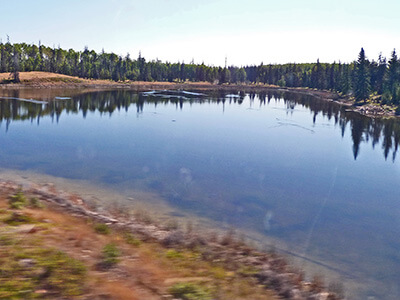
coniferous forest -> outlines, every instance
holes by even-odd
[[[19,72],[40,71],[51,72],[91,79],[107,79],[115,81],[177,81],[206,82],[222,84],[239,83],[258,83],[276,85],[283,87],[301,87],[335,91],[345,95],[354,96],[356,101],[363,101],[372,97],[377,102],[384,104],[400,105],[400,62],[394,49],[389,60],[381,55],[376,60],[367,58],[363,48],[360,52],[356,61],[349,63],[322,63],[318,60],[314,63],[264,64],[239,67],[235,66],[219,67],[201,64],[178,62],[173,63],[156,60],[148,61],[139,53],[138,59],[131,58],[129,54],[124,57],[111,53],[98,53],[86,47],[83,51],[67,50],[54,47],[49,47],[40,44],[12,43],[0,43],[0,72],[9,72],[14,74],[13,80],[19,82]]]

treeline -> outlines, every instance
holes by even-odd
[[[389,61],[381,55],[375,60],[368,60],[362,48],[356,61],[349,63],[320,63],[318,59],[316,63],[286,64],[281,65],[275,64],[239,67],[231,66],[222,68],[203,64],[162,62],[158,60],[147,61],[140,53],[137,59],[132,59],[129,54],[124,57],[111,53],[90,51],[87,47],[82,51],[69,50],[41,45],[18,43],[0,43],[0,72],[9,72],[14,74],[14,80],[19,81],[18,72],[25,71],[41,71],[52,72],[84,78],[103,79],[118,81],[190,81],[194,82],[207,81],[215,84],[244,83],[259,83],[277,85],[284,87],[303,87],[336,91],[346,95],[354,95],[356,99],[360,101],[372,97],[377,101],[383,104],[400,104],[400,62],[394,49]]]
[[[73,76],[77,76],[82,78],[105,79],[117,81],[124,81],[128,80],[137,81],[203,81],[223,83],[237,83],[246,81],[246,73],[244,68],[226,68],[206,66],[205,64],[198,65],[193,63],[188,64],[182,63],[164,63],[159,60],[147,61],[141,55],[136,59],[132,59],[129,54],[125,57],[119,56],[113,53],[97,52],[85,48],[82,52],[71,49],[67,50],[59,48],[53,48],[40,45],[29,45],[25,43],[7,44],[0,43],[0,72],[8,72],[12,73],[17,72],[41,71],[58,73]]]

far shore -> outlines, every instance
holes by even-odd
[[[124,89],[131,90],[139,92],[153,90],[184,90],[207,91],[222,91],[231,92],[240,90],[246,92],[278,91],[299,93],[312,96],[321,99],[334,102],[346,107],[349,110],[371,117],[396,117],[394,108],[386,105],[382,106],[368,101],[363,104],[355,104],[354,100],[349,96],[344,96],[332,91],[297,87],[282,87],[274,85],[242,83],[244,84],[214,84],[207,82],[155,82],[133,81],[117,82],[109,80],[101,80],[87,79],[53,73],[36,72],[20,72],[20,83],[5,83],[10,77],[10,73],[0,73],[0,89],[23,89],[27,88],[44,89],[74,89],[97,90]]]

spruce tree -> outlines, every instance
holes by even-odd
[[[325,89],[326,87],[326,78],[325,73],[326,71],[324,67],[320,62],[318,58],[317,61],[312,70],[311,77],[311,87],[319,89]]]
[[[387,70],[387,64],[385,56],[384,58],[380,53],[378,60],[378,68],[376,78],[377,76],[376,86],[376,90],[378,93],[379,94],[383,94],[384,90],[384,81],[386,76]]]
[[[393,50],[391,59],[388,63],[388,79],[387,81],[388,85],[388,89],[392,97],[392,103],[394,104],[398,104],[400,95],[398,95],[398,90],[400,83],[400,63],[397,57],[396,51],[394,50]]]
[[[369,63],[367,59],[366,58],[365,53],[363,48],[361,48],[356,65],[355,91],[355,95],[356,101],[364,100],[364,101],[369,98],[370,90],[370,82],[369,67]]]

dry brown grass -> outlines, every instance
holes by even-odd
[[[21,85],[43,86],[55,86],[78,85],[91,86],[89,85],[110,86],[116,86],[127,85],[134,86],[147,87],[151,88],[155,85],[161,85],[167,87],[176,85],[176,83],[168,82],[148,82],[138,81],[130,82],[132,81],[118,82],[107,80],[84,79],[78,77],[48,72],[33,71],[31,72],[20,72]],[[12,73],[0,73],[0,82],[6,80],[12,80]],[[210,86],[211,84],[207,82],[202,82],[198,83],[186,83],[190,85]]]
[[[20,80],[23,81],[27,81],[43,79],[56,78],[72,79],[76,79],[76,77],[69,76],[60,74],[47,72],[34,71],[32,72],[20,72]],[[0,80],[8,79],[12,79],[12,75],[9,73],[0,73]]]
[[[85,84],[88,85],[92,81],[76,77],[59,74],[46,72],[34,72],[20,72],[20,84],[12,84],[13,87],[25,86],[44,87],[61,87]],[[0,83],[12,83],[12,75],[9,73],[0,73]],[[107,82],[102,82],[103,85]]]

